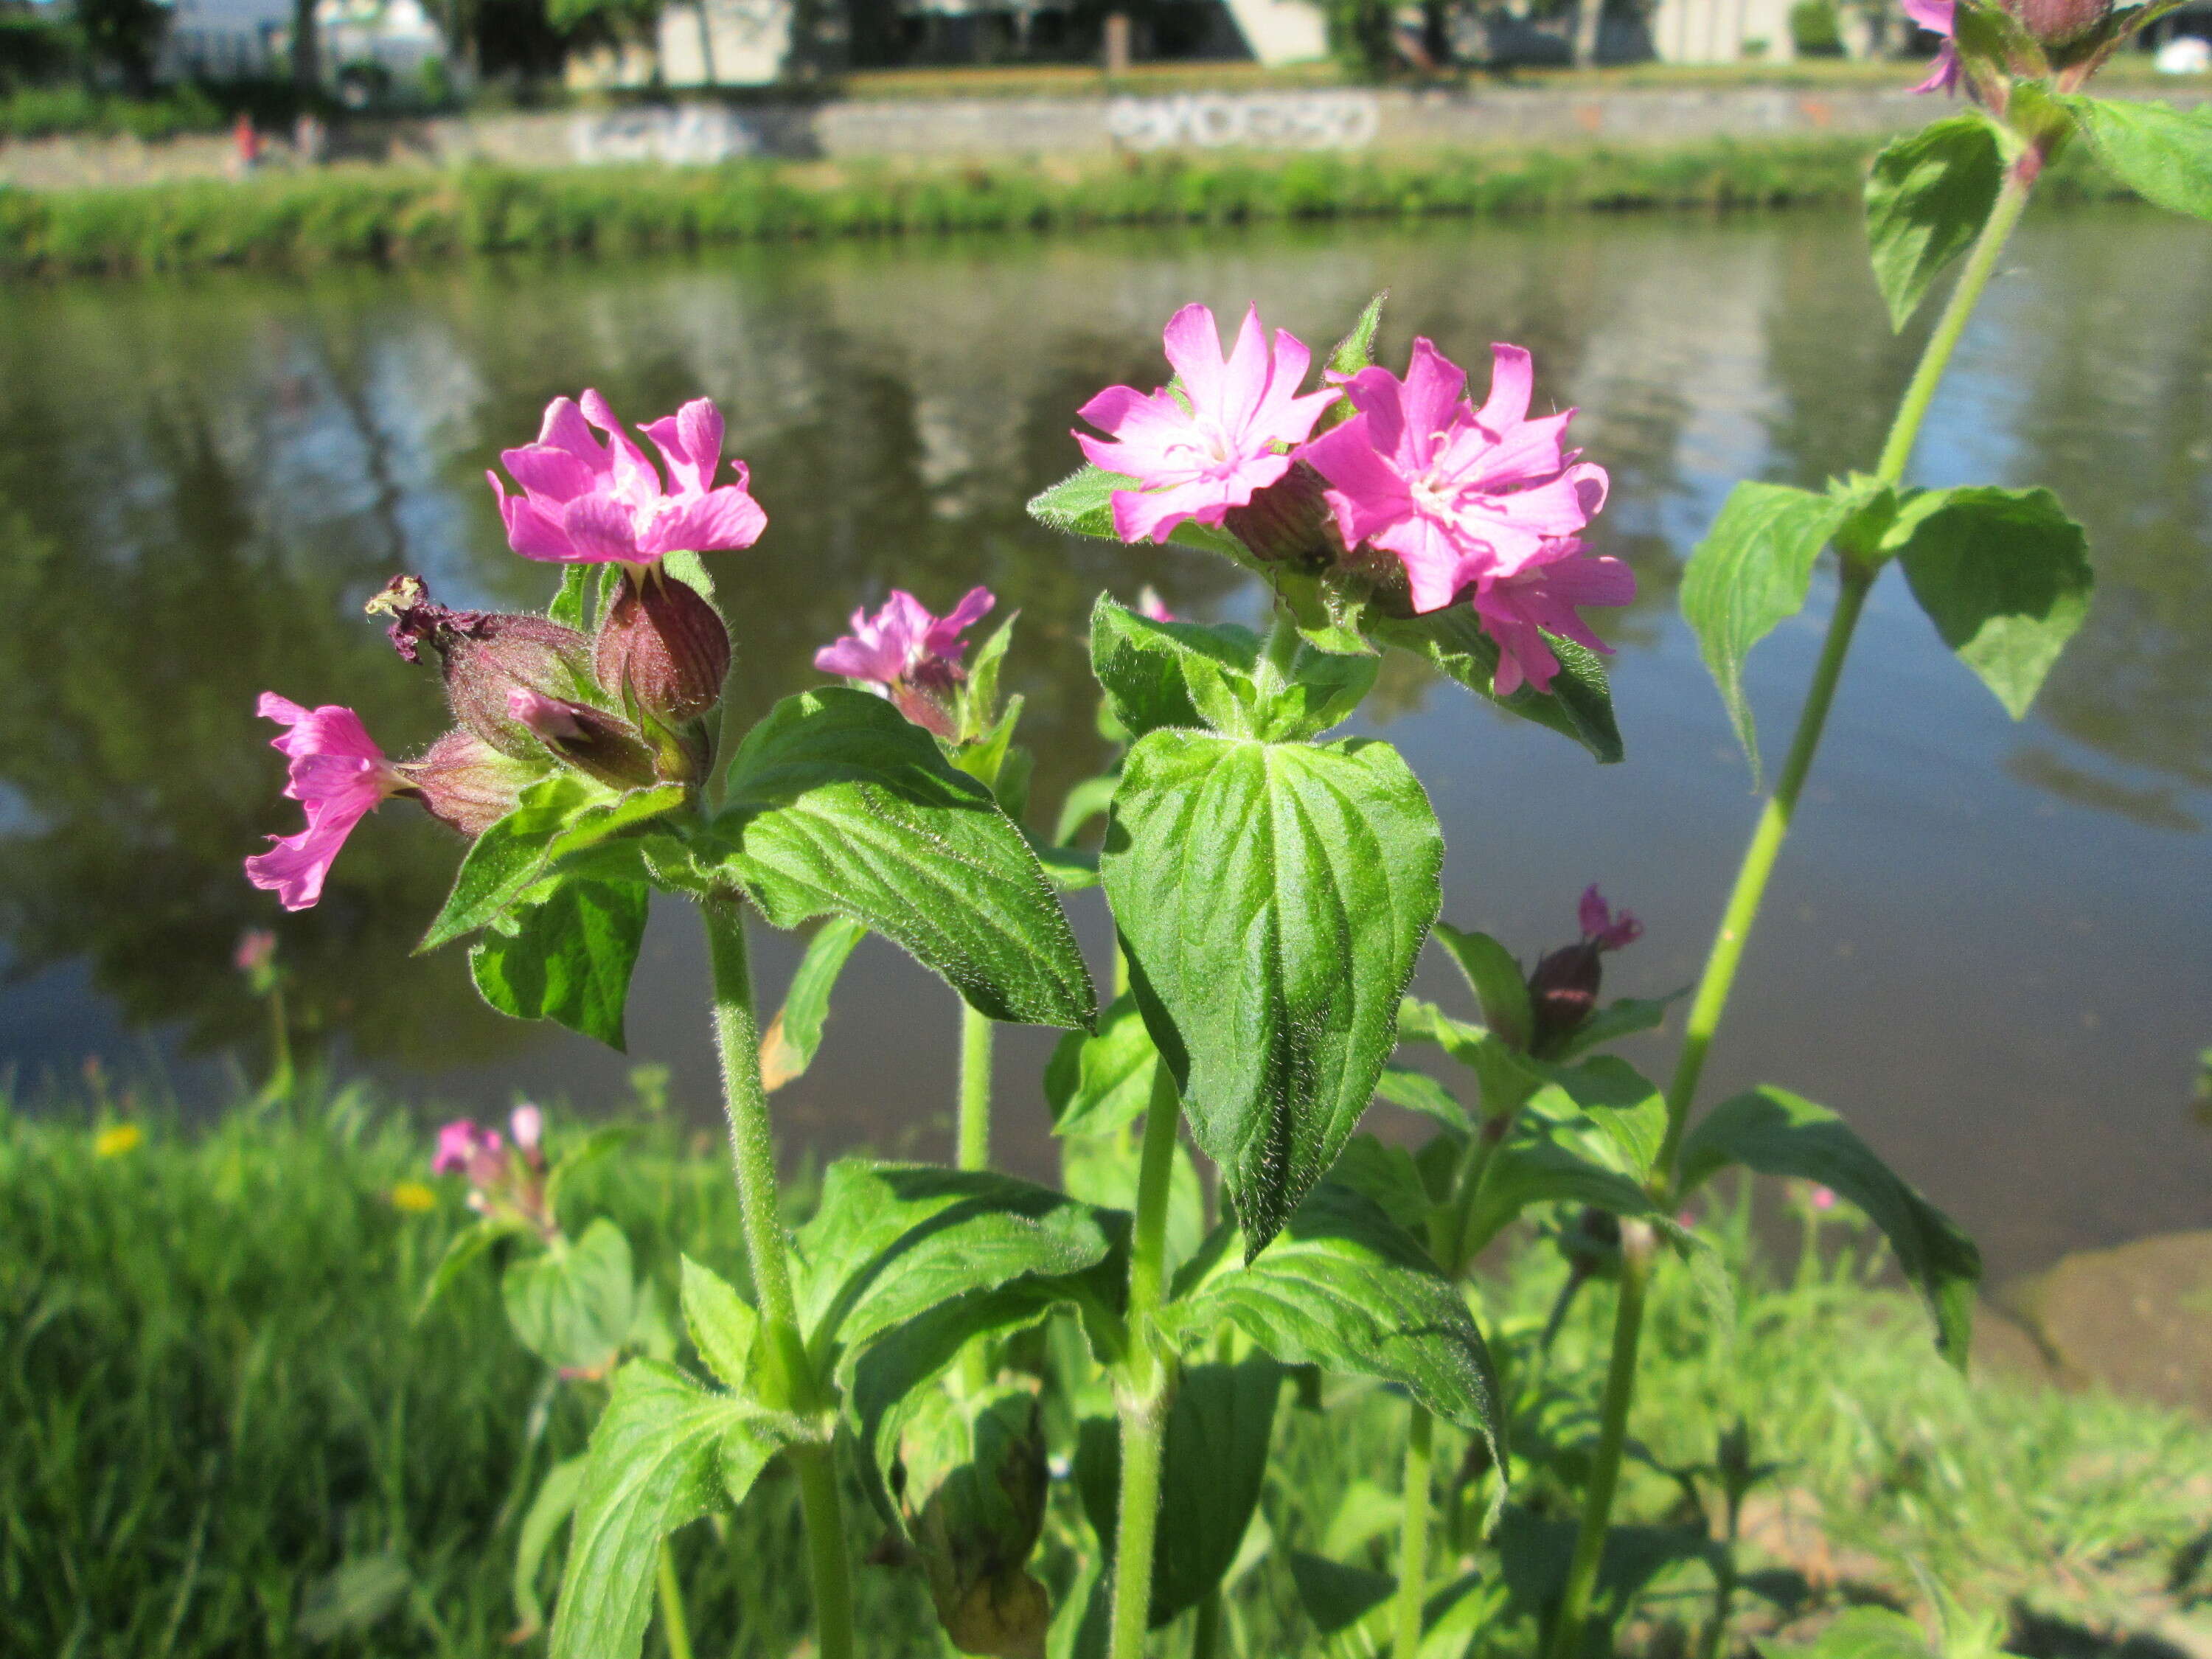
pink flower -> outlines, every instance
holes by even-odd
[[[271,850],[246,859],[245,871],[254,886],[276,890],[286,909],[299,910],[318,902],[327,872],[356,823],[385,799],[412,787],[368,735],[356,712],[333,704],[310,711],[268,691],[259,699],[258,714],[289,728],[271,744],[289,758],[289,781],[283,794],[305,804],[307,829],[289,837],[273,837]]]
[[[1816,1185],[1810,1190],[1809,1198],[1812,1206],[1816,1211],[1826,1212],[1832,1209],[1838,1202],[1838,1195],[1830,1188],[1823,1185]]]
[[[501,460],[524,493],[507,495],[495,472],[488,472],[514,550],[526,557],[553,562],[650,563],[668,551],[735,550],[752,545],[765,528],[765,514],[746,489],[749,473],[743,461],[732,462],[736,483],[715,488],[725,431],[723,419],[710,399],[687,402],[675,415],[640,428],[659,447],[674,489],[669,492],[649,460],[626,434],[600,394],[586,389],[580,403],[562,397],[549,404],[537,442],[502,452]],[[594,428],[607,436],[604,446],[592,434]]]
[[[1604,899],[1597,884],[1593,884],[1584,890],[1578,903],[1578,920],[1584,941],[1601,951],[1617,951],[1641,938],[1644,928],[1639,920],[1625,908],[1615,914]]]
[[[524,1103],[515,1107],[510,1114],[509,1128],[514,1144],[534,1162],[543,1143],[543,1115],[540,1109],[532,1103]]]
[[[1279,481],[1291,465],[1287,448],[1305,441],[1323,410],[1339,397],[1333,389],[1297,396],[1311,361],[1309,349],[1286,331],[1277,330],[1271,353],[1255,304],[1249,309],[1232,351],[1224,362],[1214,315],[1203,305],[1191,304],[1178,311],[1163,331],[1165,352],[1180,385],[1144,394],[1127,386],[1109,386],[1081,407],[1079,416],[1111,435],[1111,443],[1078,431],[1074,434],[1089,459],[1106,471],[1136,478],[1139,489],[1115,491],[1112,501],[1115,532],[1123,541],[1164,540],[1185,520],[1218,526],[1230,509],[1248,505],[1255,490]]]
[[[952,691],[964,675],[959,663],[966,644],[959,636],[994,607],[994,597],[981,586],[970,590],[947,616],[936,617],[909,592],[896,589],[872,617],[862,607],[851,615],[853,633],[817,651],[813,662],[818,671],[878,686],[910,720],[946,738],[954,733],[950,706]]]
[[[1604,470],[1562,450],[1560,440],[1575,410],[1534,421],[1527,418],[1533,381],[1530,354],[1516,346],[1494,344],[1492,392],[1480,410],[1465,397],[1466,373],[1419,337],[1404,380],[1376,365],[1346,379],[1343,389],[1359,412],[1298,452],[1333,487],[1325,495],[1347,548],[1366,540],[1396,555],[1406,568],[1417,613],[1443,609],[1470,585],[1487,586],[1542,560],[1549,544],[1581,531],[1603,504],[1608,482]]]
[[[1136,609],[1139,614],[1149,620],[1158,623],[1169,623],[1178,620],[1152,586],[1147,585],[1140,589]]]
[[[497,1132],[480,1128],[470,1119],[448,1121],[439,1130],[437,1149],[431,1165],[434,1175],[471,1171],[478,1158],[497,1158],[502,1143]]]
[[[1587,605],[1618,606],[1630,603],[1636,594],[1635,575],[1624,562],[1613,557],[1589,556],[1578,538],[1566,538],[1550,543],[1520,572],[1474,589],[1469,601],[1501,652],[1492,686],[1498,696],[1510,696],[1525,681],[1547,693],[1559,664],[1543,638],[1546,632],[1568,638],[1606,655],[1612,651],[1583,621],[1577,607]]]
[[[1960,64],[1954,36],[1955,0],[1900,0],[1904,11],[1918,27],[1945,39],[1927,78],[1910,90],[1920,94],[1955,91],[1960,77]]]

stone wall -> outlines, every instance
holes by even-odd
[[[1257,93],[714,104],[356,124],[332,137],[332,161],[447,167],[474,161],[526,168],[629,161],[709,164],[743,157],[1007,160],[1028,156],[1090,159],[1152,150],[1337,150],[1527,146],[1587,140],[1654,145],[1729,137],[1886,133],[1925,122],[1932,106],[1903,89],[1908,70],[1901,65],[1898,88],[1818,90],[1771,87],[1621,89],[1599,93],[1507,88],[1422,92],[1326,89]],[[228,138],[190,137],[151,145],[130,139],[53,139],[0,144],[0,182],[36,188],[152,183],[227,174],[232,152]],[[291,165],[282,143],[269,146],[270,167]],[[2175,103],[2204,102],[2205,93],[2178,93]]]

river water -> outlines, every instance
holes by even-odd
[[[228,964],[241,929],[276,927],[301,1012],[341,1058],[416,1100],[496,1108],[521,1091],[589,1111],[628,1097],[633,1066],[666,1066],[672,1099],[708,1122],[714,1093],[696,939],[680,910],[657,915],[634,991],[628,1057],[483,1009],[459,953],[408,955],[452,875],[453,843],[402,803],[356,834],[319,910],[285,917],[237,871],[261,835],[294,822],[255,694],[354,704],[395,753],[439,728],[434,680],[396,661],[361,603],[395,570],[419,571],[452,604],[541,606],[546,573],[506,553],[482,471],[555,394],[595,384],[633,421],[703,392],[720,401],[772,529],[720,575],[752,704],[815,681],[808,662],[854,605],[902,585],[939,608],[978,580],[1024,613],[1011,665],[1047,802],[1103,761],[1079,631],[1092,596],[1152,584],[1181,614],[1254,620],[1260,597],[1237,573],[1191,553],[1072,544],[1024,520],[1024,499],[1074,465],[1073,410],[1109,381],[1158,382],[1159,324],[1193,297],[1329,341],[1376,288],[1391,288],[1387,356],[1421,331],[1471,364],[1498,338],[1535,350],[1540,404],[1580,405],[1575,435],[1614,479],[1596,541],[1637,568],[1639,602],[1606,618],[1628,763],[1599,769],[1565,741],[1395,667],[1365,718],[1403,748],[1430,787],[1450,842],[1445,915],[1530,953],[1569,937],[1577,892],[1594,878],[1647,922],[1645,940],[1611,962],[1609,989],[1656,994],[1691,979],[1756,801],[1717,697],[1674,607],[1681,562],[1737,477],[1820,483],[1871,460],[1919,342],[1890,335],[1849,219],[1804,215],[899,243],[746,251],[641,264],[533,264],[10,289],[0,313],[0,1039],[22,1092],[77,1085],[85,1060],[205,1106],[258,1062],[259,1015]],[[2088,528],[2100,584],[2093,613],[2030,718],[2017,726],[1942,647],[1894,574],[1878,588],[1707,1090],[1772,1079],[1834,1106],[1981,1237],[1996,1272],[2208,1217],[2212,1136],[2189,1118],[2196,1053],[2212,1041],[2212,239],[2182,220],[2111,208],[2052,214],[2022,234],[1938,401],[1913,471],[1923,483],[2048,483]],[[872,940],[847,974],[823,1061],[778,1099],[787,1143],[945,1155],[955,1053],[951,993]],[[1000,1146],[1022,1168],[1049,1165],[1037,1073],[1050,1036],[1022,1031],[1002,1041]],[[1787,732],[1831,590],[1824,575],[1812,611],[1755,654],[1749,680],[1771,748]],[[795,955],[779,940],[763,948],[770,997]],[[1103,910],[1084,902],[1078,921],[1103,949]],[[1462,995],[1434,962],[1422,988]]]

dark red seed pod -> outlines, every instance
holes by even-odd
[[[406,661],[419,661],[421,645],[428,643],[439,653],[448,702],[461,726],[507,756],[527,761],[542,753],[537,738],[511,714],[508,694],[520,690],[562,700],[572,698],[589,684],[591,644],[581,634],[534,614],[457,611],[433,602],[420,576],[398,576],[368,606],[371,613],[391,616],[389,632],[396,650]]]
[[[599,685],[611,696],[670,725],[681,725],[708,712],[719,702],[732,653],[726,628],[711,604],[686,582],[667,576],[657,563],[639,571],[625,568],[615,599],[602,620],[592,649],[593,671]]]

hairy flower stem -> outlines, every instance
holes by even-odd
[[[694,1659],[685,1607],[670,1544],[664,1539],[659,1552],[657,1582],[663,1636],[669,1659]]]
[[[1148,1625],[1164,1430],[1174,1382],[1175,1355],[1155,1326],[1165,1289],[1165,1233],[1180,1115],[1175,1082],[1164,1063],[1158,1068],[1144,1131],[1134,1221],[1127,1304],[1128,1353],[1120,1381],[1121,1435],[1121,1478],[1109,1659],[1141,1659]]]
[[[1420,1645],[1426,1589],[1429,1525],[1431,1515],[1435,1417],[1417,1401],[1412,1407],[1405,1465],[1403,1506],[1399,1557],[1399,1576],[1394,1607],[1394,1659],[1415,1659]]]
[[[993,1022],[963,1002],[962,1007],[959,1088],[957,1132],[957,1164],[962,1170],[981,1170],[989,1168],[994,1040]],[[971,1397],[981,1393],[991,1380],[987,1352],[981,1341],[971,1341],[961,1354],[961,1382]]]
[[[1706,1059],[1824,728],[1855,630],[1879,568],[1847,556],[1823,646],[1784,767],[1744,854],[1687,1018],[1683,1044],[1667,1092],[1668,1125],[1652,1179],[1654,1195],[1665,1208],[1674,1204],[1680,1146]],[[1548,1659],[1578,1659],[1617,1482],[1633,1393],[1649,1262],[1632,1272],[1625,1254],[1601,1428],[1573,1559],[1547,1652]],[[2033,191],[2040,161],[2031,152],[2008,168],[2004,184],[1928,342],[1887,435],[1875,476],[1885,485],[1900,482],[1943,374]]]
[[[781,1392],[763,1402],[803,1417],[820,1413],[822,1405],[799,1326],[780,1210],[767,1097],[759,1067],[760,1036],[753,1000],[744,912],[735,901],[709,901],[702,904],[713,976],[713,1013],[724,1077],[725,1101],[748,1259],[761,1321],[759,1338],[774,1358],[763,1380],[763,1393]],[[810,1553],[820,1659],[853,1659],[852,1601],[841,1501],[830,1443],[793,1445],[787,1453],[799,1478]]]

